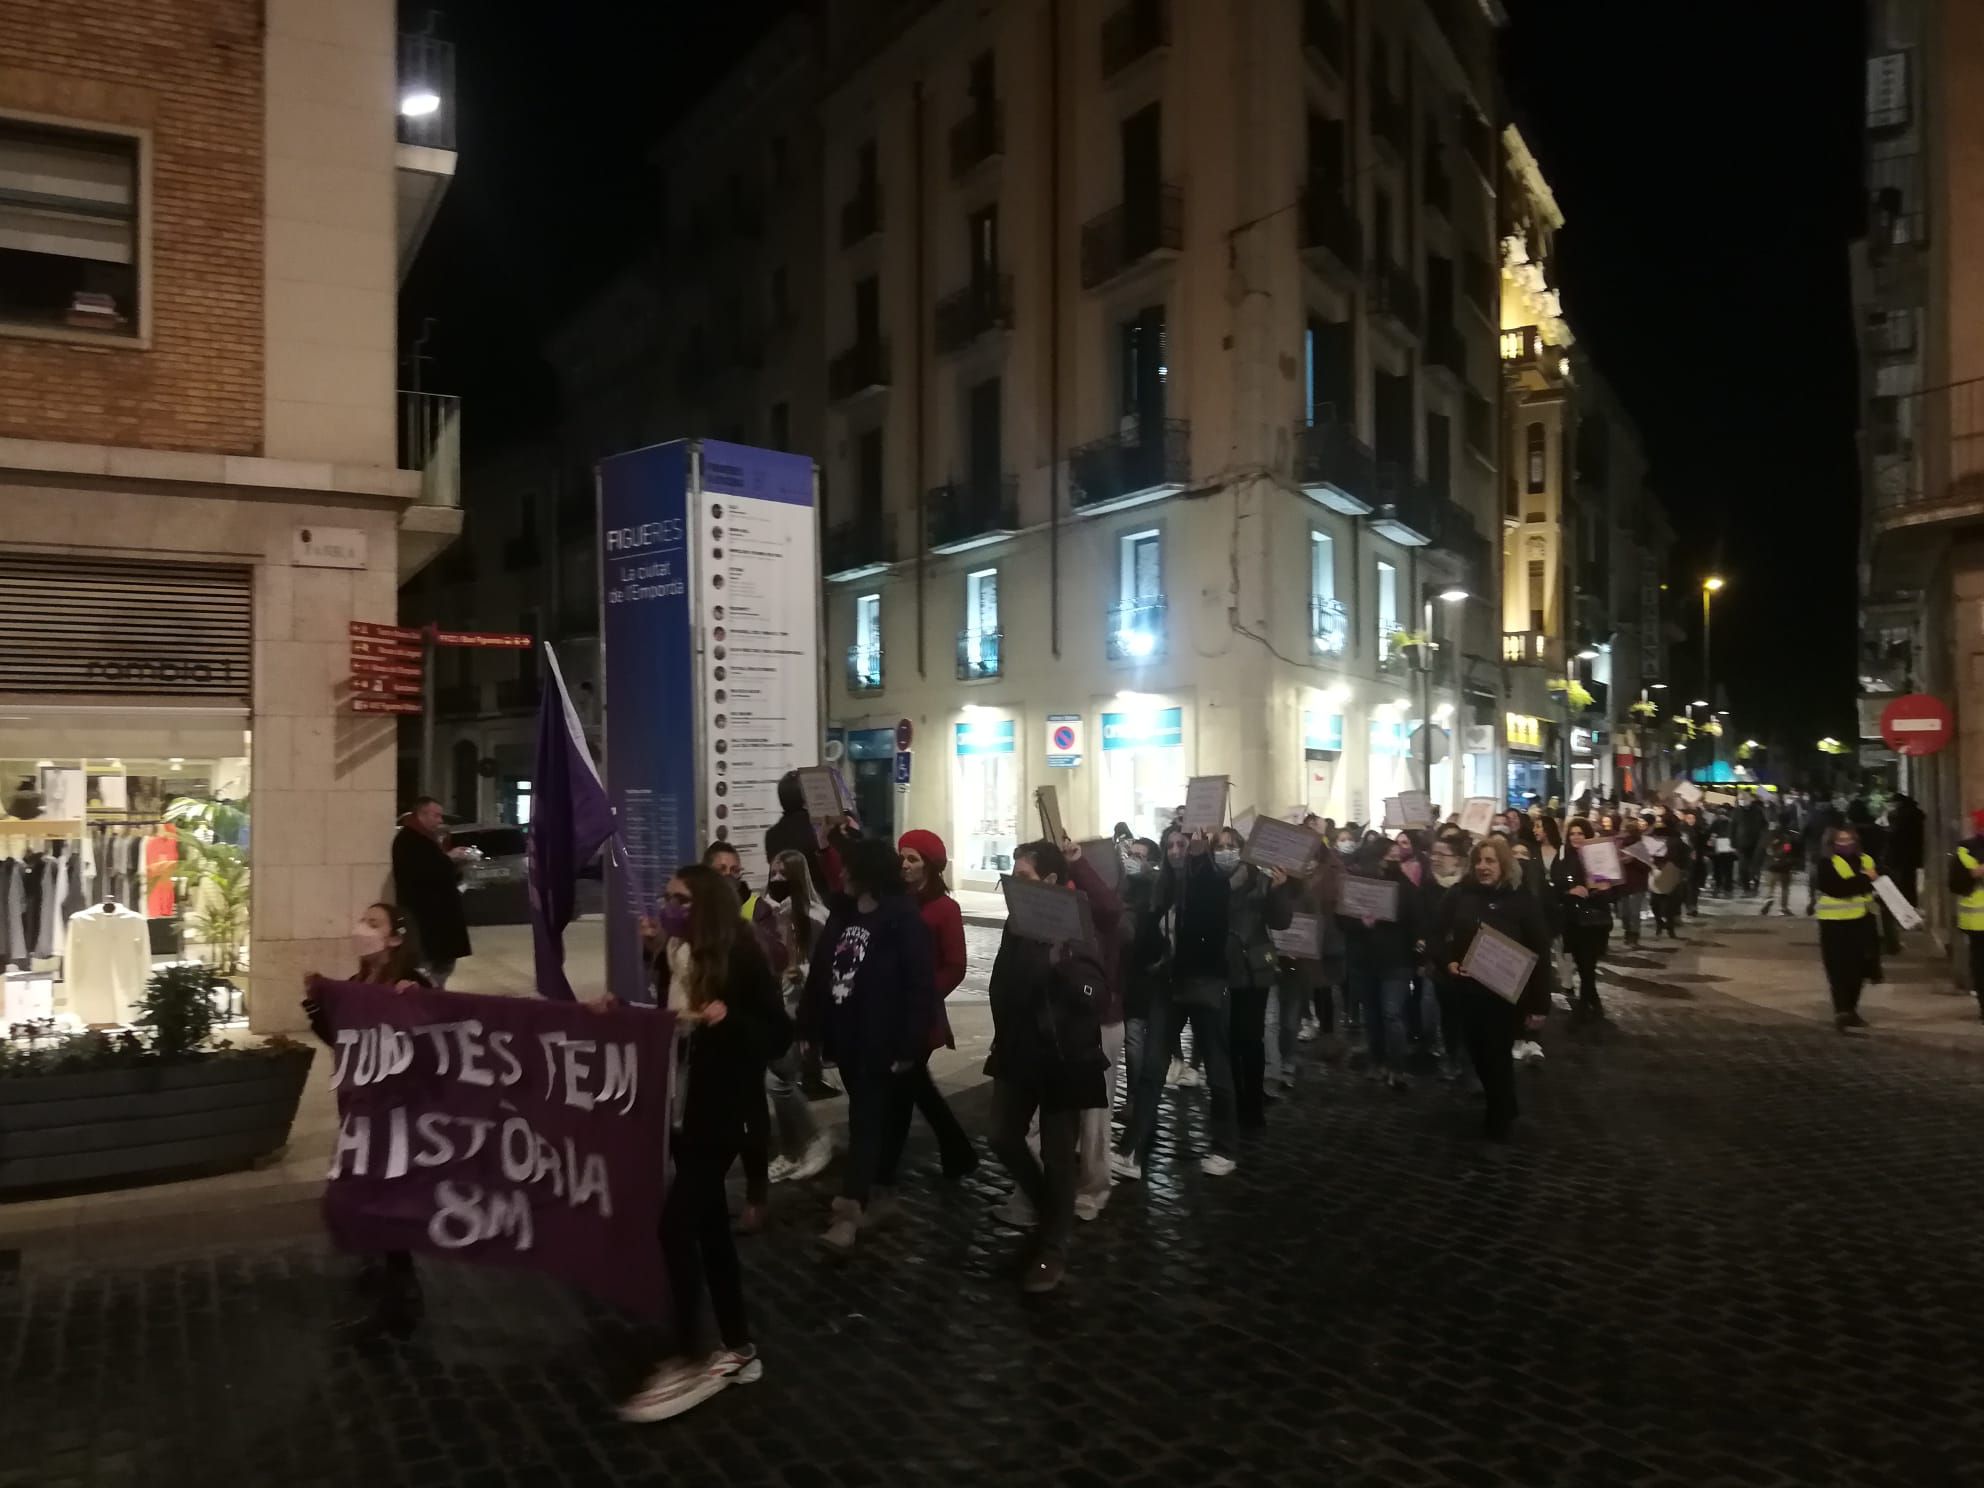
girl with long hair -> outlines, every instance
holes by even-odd
[[[815,889],[806,854],[789,848],[771,859],[766,894],[774,907],[774,927],[782,952],[781,994],[788,1015],[796,1015],[815,945],[829,914]],[[779,1152],[769,1160],[768,1174],[771,1181],[804,1180],[819,1174],[830,1161],[833,1150],[831,1135],[820,1130],[800,1085],[802,1076],[797,1048],[791,1048],[768,1065],[766,1085]]]

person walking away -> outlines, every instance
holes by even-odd
[[[1154,1145],[1163,1091],[1163,1065],[1157,1052],[1167,1048],[1173,1026],[1187,1020],[1192,1026],[1195,1050],[1203,1053],[1209,1094],[1208,1151],[1199,1165],[1208,1176],[1225,1176],[1236,1170],[1237,1128],[1232,1067],[1228,1047],[1228,957],[1230,880],[1216,870],[1205,834],[1167,838],[1166,878],[1160,894],[1167,907],[1172,949],[1171,976],[1154,985],[1146,1036],[1147,1057],[1137,1082],[1132,1112],[1111,1165],[1118,1178],[1140,1180]]]
[[[1432,940],[1460,1001],[1466,1044],[1486,1099],[1483,1134],[1491,1140],[1505,1140],[1519,1111],[1514,1082],[1513,1048],[1522,1031],[1526,1014],[1549,1004],[1549,940],[1541,905],[1523,888],[1513,852],[1506,842],[1492,837],[1474,846],[1469,874],[1444,901],[1442,922]],[[1485,925],[1516,941],[1538,956],[1528,983],[1516,1000],[1511,1002],[1463,973],[1462,966],[1476,934]]]
[[[1764,808],[1753,790],[1742,799],[1731,814],[1731,839],[1737,853],[1740,878],[1743,894],[1753,895],[1758,891],[1762,872],[1763,848],[1767,825]]]
[[[1787,810],[1767,832],[1764,851],[1764,901],[1759,914],[1769,915],[1774,899],[1781,913],[1788,917],[1791,913],[1789,901],[1792,881],[1803,857],[1803,848],[1795,824],[1795,817]]]
[[[815,946],[829,915],[813,884],[805,855],[789,849],[771,860],[765,896],[774,907],[776,933],[781,949],[779,976],[782,1000],[789,1017],[796,1018]],[[768,1065],[765,1082],[779,1153],[768,1162],[768,1179],[773,1182],[806,1180],[823,1171],[834,1153],[831,1135],[820,1130],[801,1087],[801,1068],[796,1045],[791,1045]]]
[[[914,1112],[920,1111],[937,1139],[943,1176],[948,1179],[962,1178],[976,1169],[979,1160],[965,1131],[930,1075],[929,1059],[938,1048],[956,1048],[944,1001],[963,981],[967,967],[962,913],[943,876],[949,859],[944,841],[935,833],[916,828],[903,834],[897,845],[904,881],[930,936],[934,980],[929,1001],[932,1014],[928,1050],[895,1082],[895,1105],[875,1181],[882,1190],[893,1192],[899,1162]]]
[[[1415,890],[1400,866],[1401,848],[1395,842],[1364,848],[1353,862],[1349,877],[1389,882],[1395,888],[1396,918],[1388,920],[1339,912],[1339,921],[1345,932],[1352,999],[1363,1007],[1369,1075],[1398,1091],[1411,1087],[1406,1067],[1407,1043],[1404,1020],[1409,983],[1421,949]]]
[[[1097,959],[1103,972],[1102,997],[1098,1010],[1101,1045],[1106,1063],[1103,1104],[1083,1107],[1078,1142],[1078,1169],[1074,1213],[1079,1220],[1093,1221],[1107,1204],[1111,1187],[1111,1132],[1114,1089],[1123,1060],[1126,1035],[1122,975],[1125,927],[1122,897],[1108,885],[1078,843],[1065,839],[1060,846],[1065,868],[1063,881],[1086,898],[1097,937]]]
[[[1644,833],[1639,819],[1630,815],[1624,818],[1622,829],[1617,841],[1620,850],[1625,881],[1615,899],[1625,948],[1629,950],[1638,948],[1640,941],[1640,922],[1650,885],[1652,870],[1648,863],[1627,851],[1642,844]]]
[[[1948,886],[1956,901],[1958,929],[1964,934],[1968,946],[1971,989],[1979,1004],[1980,1017],[1984,1017],[1984,809],[1972,813],[1973,835],[1955,849],[1951,856],[1948,875]]]
[[[1821,959],[1829,987],[1837,1031],[1868,1026],[1857,1009],[1863,985],[1869,980],[1880,981],[1878,933],[1873,915],[1874,897],[1872,882],[1878,872],[1873,854],[1864,851],[1856,828],[1851,823],[1835,830],[1829,851],[1816,868],[1817,916],[1819,923]]]
[[[830,1223],[820,1240],[829,1251],[843,1256],[853,1249],[860,1229],[881,1227],[902,1217],[893,1192],[875,1187],[898,1080],[929,1056],[935,979],[931,936],[919,911],[906,892],[898,853],[885,842],[862,838],[849,843],[843,861],[849,892],[846,901],[831,913],[807,976],[799,1020],[803,1042],[819,1045],[825,1057],[838,1064],[848,1099],[848,1151]]]
[[[411,937],[410,917],[393,904],[378,901],[360,913],[350,935],[358,961],[351,982],[403,992],[433,984],[419,968]],[[411,1252],[391,1250],[362,1258],[357,1279],[358,1293],[368,1306],[364,1322],[396,1338],[404,1339],[414,1333],[424,1313],[423,1296]],[[311,1029],[322,1042],[335,1050],[335,1036],[324,1008],[315,995],[320,976],[313,974],[305,980],[304,1012]]]
[[[1738,857],[1732,833],[1734,829],[1731,815],[1727,810],[1719,808],[1711,815],[1708,829],[1711,840],[1713,895],[1718,898],[1734,897],[1735,889],[1735,869]]]
[[[1919,805],[1907,793],[1896,793],[1888,807],[1885,852],[1881,859],[1888,874],[1910,905],[1919,906],[1919,880],[1925,861],[1926,817]]]
[[[657,1004],[675,1012],[683,1093],[671,1149],[674,1167],[661,1214],[660,1241],[673,1300],[677,1354],[659,1365],[619,1413],[624,1420],[647,1423],[675,1417],[732,1385],[759,1381],[764,1369],[750,1334],[739,1261],[724,1190],[725,1175],[739,1154],[747,1107],[763,1100],[764,1070],[790,1043],[791,1029],[772,969],[740,920],[736,895],[721,876],[702,864],[680,868],[667,884],[659,916],[642,924],[643,942],[654,956]],[[706,1288],[721,1344],[711,1355],[695,1352]]]
[[[1552,868],[1548,881],[1562,927],[1563,939],[1578,977],[1578,996],[1572,1012],[1572,1027],[1606,1017],[1597,989],[1597,967],[1606,950],[1612,922],[1612,903],[1619,890],[1618,884],[1590,879],[1580,849],[1596,838],[1590,821],[1578,817],[1569,823],[1565,834],[1569,848]]]
[[[1028,1293],[1050,1292],[1063,1281],[1074,1222],[1081,1125],[1087,1111],[1105,1110],[1107,1060],[1101,1040],[1106,978],[1099,945],[1065,944],[1049,946],[1018,935],[1008,923],[991,973],[990,1000],[995,1032],[984,1072],[993,1080],[992,1146],[1039,1219],[1037,1249],[1021,1284]],[[1077,893],[1062,849],[1045,840],[1019,846],[1014,856],[1014,876]],[[1037,1159],[1028,1143],[1029,1127],[1038,1116],[1040,1153]]]
[[[1227,953],[1228,1006],[1231,1022],[1229,1033],[1238,1126],[1256,1132],[1266,1125],[1266,1016],[1275,960],[1268,930],[1286,928],[1291,911],[1285,900],[1276,900],[1274,914],[1279,923],[1269,921],[1268,893],[1287,881],[1279,869],[1266,874],[1242,860],[1243,841],[1230,825],[1217,833],[1212,855],[1214,870],[1225,878],[1228,886]]]
[[[415,930],[417,947],[433,987],[445,988],[460,960],[472,954],[461,894],[462,863],[469,855],[468,849],[449,846],[441,804],[431,796],[422,796],[401,820],[392,845],[391,857],[395,896]]]

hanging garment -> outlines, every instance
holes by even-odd
[[[75,914],[86,908],[96,896],[95,877],[91,870],[93,858],[86,841],[66,844],[65,861],[68,866],[68,879],[61,906],[60,917],[64,925]]]
[[[19,919],[23,941],[23,957],[27,958],[39,953],[43,926],[42,911],[43,886],[47,872],[47,858],[39,852],[31,850],[21,862],[21,894]]]
[[[21,863],[13,858],[0,859],[0,958],[11,964],[25,963],[27,954],[23,928],[24,894]]]
[[[129,1023],[142,1003],[152,966],[146,917],[119,906],[104,907],[99,904],[81,911],[66,924],[68,951],[62,972],[70,1013],[85,1024]]]
[[[168,828],[145,841],[143,856],[144,878],[151,886],[145,901],[145,911],[151,918],[173,918],[176,913],[175,886],[169,877],[161,877],[154,882],[152,876],[159,865],[178,862],[179,852],[176,836]]]
[[[42,924],[39,941],[39,953],[46,956],[62,956],[66,943],[67,921],[64,907],[72,865],[68,851],[52,850],[46,859],[48,867],[42,895]]]

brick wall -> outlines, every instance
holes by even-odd
[[[71,344],[0,335],[0,436],[251,455],[260,453],[263,439],[263,229],[264,79],[261,0],[0,0],[0,108],[71,121],[139,126],[151,131],[150,183],[151,272],[141,288],[151,305],[150,348]]]

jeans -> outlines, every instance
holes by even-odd
[[[1782,913],[1790,915],[1790,896],[1793,873],[1790,869],[1769,871],[1768,877],[1770,884],[1765,896],[1767,901],[1774,896]]]
[[[1656,935],[1665,932],[1671,937],[1675,935],[1681,915],[1681,892],[1670,894],[1650,894],[1649,899]]]
[[[1404,1019],[1412,973],[1406,968],[1376,970],[1353,964],[1350,974],[1351,996],[1363,1010],[1367,1052],[1372,1068],[1403,1072],[1409,1044]]]
[[[1131,1116],[1117,1150],[1144,1163],[1154,1146],[1168,1063],[1158,1052],[1169,1048],[1171,1031],[1189,1021],[1193,1027],[1195,1055],[1203,1056],[1210,1093],[1209,1143],[1212,1153],[1232,1157],[1237,1145],[1233,1076],[1227,1045],[1227,993],[1222,979],[1189,979],[1186,986],[1168,985],[1153,989],[1143,1046],[1144,1056],[1136,1073]]]
[[[1634,944],[1639,940],[1641,916],[1647,896],[1645,891],[1629,892],[1620,895],[1618,902],[1620,923],[1627,943]]]
[[[775,1124],[778,1152],[790,1160],[797,1160],[817,1136],[819,1126],[811,1114],[810,1103],[799,1089],[802,1062],[794,1048],[789,1048],[785,1054],[768,1065],[765,1083]]]
[[[1089,1200],[1098,1208],[1108,1200],[1111,1185],[1110,1154],[1112,1114],[1126,1039],[1125,1023],[1118,1022],[1101,1026],[1102,1047],[1110,1065],[1105,1079],[1109,1106],[1080,1112],[1078,1195]]]
[[[1610,931],[1609,926],[1604,924],[1591,925],[1569,924],[1564,929],[1564,941],[1576,968],[1579,987],[1577,1002],[1580,1007],[1598,1009],[1601,1005],[1597,989],[1597,964],[1605,952]]]
[[[1734,853],[1717,853],[1713,859],[1714,892],[1720,897],[1728,897],[1734,892],[1735,870],[1737,859]]]
[[[892,1103],[901,1078],[888,1072],[859,1071],[842,1066],[841,1077],[847,1096],[848,1150],[842,1174],[841,1196],[865,1206],[882,1163],[888,1136]]]
[[[920,1109],[937,1139],[944,1172],[948,1177],[971,1169],[977,1161],[970,1139],[930,1076],[927,1059],[891,1079],[883,1134],[872,1181],[876,1187],[893,1187],[914,1113]]]
[[[1311,994],[1311,974],[1298,964],[1280,971],[1270,997],[1267,1025],[1266,1078],[1272,1083],[1293,1086],[1298,1068],[1299,1035]]]
[[[1518,1112],[1513,1071],[1513,1043],[1522,1026],[1515,1006],[1468,979],[1456,985],[1464,1034],[1470,1057],[1482,1086],[1486,1104],[1484,1130],[1493,1137],[1505,1134]]]
[[[675,1171],[663,1203],[660,1226],[660,1244],[673,1297],[677,1352],[691,1356],[698,1352],[697,1324],[706,1286],[722,1341],[726,1348],[743,1349],[750,1345],[739,1262],[724,1190],[724,1177],[736,1156],[736,1143],[701,1148],[678,1141],[675,1150]]]
[[[1230,1017],[1230,1044],[1235,1092],[1237,1121],[1242,1128],[1258,1129],[1266,1124],[1265,1090],[1267,989],[1260,987],[1244,986],[1231,988],[1228,1002]]]
[[[1073,1227],[1081,1121],[1086,1113],[1073,1110],[1048,1110],[1040,1108],[1038,1090],[995,1079],[993,1092],[991,1145],[1038,1217],[1041,1252],[1064,1259]],[[1028,1130],[1037,1112],[1039,1119],[1040,1156],[1036,1158],[1027,1140]]]

